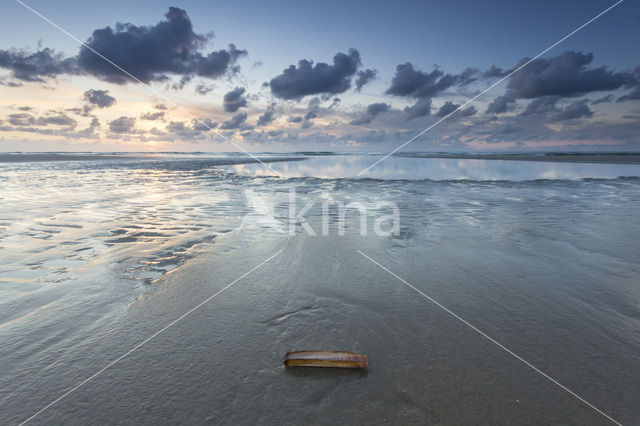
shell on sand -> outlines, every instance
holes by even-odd
[[[368,361],[365,355],[359,353],[340,351],[311,350],[307,351],[300,351],[288,352],[285,356],[284,361],[284,365],[288,367],[323,367],[346,368],[353,368],[357,369],[368,368]]]

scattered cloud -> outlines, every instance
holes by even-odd
[[[605,67],[593,68],[586,68],[593,60],[593,54],[573,51],[567,51],[555,57],[536,59],[510,77],[507,87],[510,93],[516,98],[526,98],[530,99],[545,96],[556,96],[569,97],[578,96],[597,91],[610,91],[636,82],[636,77],[630,72],[613,72]],[[524,57],[517,66],[521,66],[530,59]]]
[[[34,116],[30,114],[24,113],[17,113],[15,114],[9,114],[8,119],[9,123],[15,126],[25,126],[34,125],[36,120]]]
[[[558,110],[556,106],[557,103],[562,97],[555,95],[551,96],[545,96],[535,99],[529,103],[525,109],[520,115],[524,116],[536,114],[544,114],[554,112]]]
[[[211,39],[210,35],[194,33],[190,19],[185,10],[171,6],[165,15],[166,19],[153,26],[139,26],[129,23],[117,23],[113,29],[109,26],[95,30],[84,46],[81,47],[77,60],[78,66],[83,72],[113,83],[124,84],[135,80],[121,70],[97,55],[92,50],[96,51],[144,83],[167,80],[169,74],[217,78],[227,73],[239,58],[247,54],[246,50],[239,50],[231,43],[228,48],[203,54],[200,49]]]
[[[215,87],[216,86],[212,85],[198,84],[195,88],[195,92],[201,95],[205,95],[212,91]]]
[[[277,116],[276,103],[271,103],[263,114],[259,116],[257,124],[257,126],[264,126],[269,124],[274,121]]]
[[[109,90],[97,90],[91,89],[83,93],[83,98],[88,104],[97,106],[99,108],[106,108],[111,106],[116,103],[116,99],[109,95]]]
[[[131,133],[134,128],[135,124],[135,117],[130,117],[122,116],[118,118],[109,122],[108,123],[110,132],[120,134]]]
[[[514,108],[516,104],[516,100],[509,94],[506,95],[498,96],[489,104],[485,112],[485,113],[490,114],[501,114],[506,112]]]
[[[241,87],[237,87],[232,90],[228,92],[224,95],[223,102],[223,107],[226,112],[236,112],[239,108],[247,106],[247,101],[244,95],[246,89]]]
[[[456,110],[456,109],[460,106],[450,101],[446,101],[439,109],[436,113],[435,115],[438,117],[443,117],[450,114]]]
[[[372,122],[378,115],[389,110],[390,105],[385,103],[373,103],[369,104],[363,114],[351,121],[350,120],[350,124],[355,125],[359,125],[368,124]]]
[[[411,97],[420,99],[425,98],[430,98],[456,84],[457,78],[450,74],[446,74],[438,69],[434,69],[431,73],[426,73],[415,69],[412,63],[408,62],[406,63],[397,65],[395,74],[393,78],[390,86],[385,93],[390,95],[406,97]]]
[[[229,120],[225,122],[220,125],[220,129],[228,130],[241,128],[245,124],[247,117],[246,113],[242,112],[235,115]]]
[[[588,100],[579,100],[571,103],[565,107],[557,113],[552,116],[551,121],[560,121],[576,119],[581,118],[591,117],[593,113],[590,109],[587,104]]]
[[[32,53],[16,49],[4,50],[0,50],[0,68],[9,69],[13,78],[24,81],[31,82],[42,82],[48,78],[55,77],[61,74],[75,74],[78,72],[75,58],[64,58],[64,54],[56,53],[53,49],[45,48]]]
[[[378,71],[374,69],[364,69],[366,70],[361,70],[357,72],[357,77],[355,81],[356,91],[360,91],[362,87],[377,78]]]
[[[406,114],[407,120],[410,120],[416,118],[430,115],[431,111],[431,106],[432,102],[430,98],[420,99],[416,101],[414,105],[406,107],[404,110]]]
[[[344,92],[351,87],[351,80],[361,63],[359,52],[352,47],[347,53],[338,53],[334,56],[332,65],[321,62],[315,63],[306,59],[300,60],[297,66],[291,65],[269,82],[272,94],[278,98],[287,99],[300,99],[307,95],[322,94],[336,94]]]
[[[150,112],[144,113],[139,117],[143,120],[151,121],[164,119],[165,112],[163,111],[158,111],[156,112]]]

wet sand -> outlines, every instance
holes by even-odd
[[[2,381],[2,387],[12,396],[3,409],[3,423],[16,424],[218,291],[279,250],[284,252],[44,412],[31,424],[74,423],[163,424],[167,423],[266,424],[402,423],[407,424],[608,424],[605,418],[359,255],[357,249],[369,254],[592,403],[626,424],[640,417],[636,400],[640,387],[637,377],[639,341],[632,335],[621,335],[609,318],[610,303],[594,303],[589,292],[617,291],[582,274],[579,266],[550,261],[567,249],[558,248],[544,261],[548,266],[541,271],[539,261],[523,262],[520,255],[494,260],[502,251],[498,244],[485,245],[474,234],[452,234],[471,249],[462,253],[447,244],[398,251],[389,240],[304,236],[266,241],[226,252],[223,238],[214,253],[194,259],[158,282],[155,291],[136,300],[123,312],[110,315],[105,324],[79,341],[72,350],[58,349],[47,368],[28,371],[18,380]],[[331,349],[363,352],[369,356],[369,371],[321,369],[284,369],[281,358],[288,350]],[[5,366],[42,362],[37,353],[27,348],[4,355]],[[588,282],[587,291],[576,295],[571,285],[575,275]],[[484,257],[468,256],[474,250],[483,248]]]

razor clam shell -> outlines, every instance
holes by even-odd
[[[363,354],[351,352],[339,351],[312,350],[308,351],[299,351],[289,352],[285,355],[284,362],[284,366],[317,367],[350,368],[368,368],[368,364],[367,357]]]

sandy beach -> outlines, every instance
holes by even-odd
[[[545,373],[626,424],[640,417],[635,401],[640,383],[632,372],[640,368],[638,330],[638,224],[633,215],[640,201],[637,179],[618,179],[531,181],[446,181],[245,177],[218,168],[174,167],[143,162],[125,167],[106,164],[98,169],[56,165],[43,189],[32,180],[37,174],[30,166],[5,173],[5,208],[2,212],[3,282],[0,356],[4,361],[0,387],[9,397],[0,401],[0,423],[18,424],[103,368],[109,367],[33,419],[32,424],[104,422],[109,423],[266,423],[270,424],[391,423],[562,423],[603,424],[600,414],[363,256],[363,252]],[[322,205],[316,201],[305,216],[318,235],[310,235],[298,221],[290,235],[287,202],[290,183],[295,183],[300,208],[324,192],[372,207],[384,199],[401,206],[400,233],[391,236],[361,235],[359,215],[347,216],[344,235],[340,235],[341,217],[331,213],[327,235],[322,235]],[[369,371],[285,369],[281,360],[288,350],[327,349],[363,352],[369,357]],[[71,205],[50,200],[33,215],[23,200],[63,184],[73,189],[77,172],[84,182]],[[92,219],[82,213],[89,208],[104,213]],[[370,231],[377,210],[371,210],[367,226]],[[10,214],[22,214],[21,222],[9,221]],[[124,191],[110,182],[125,182]]]

